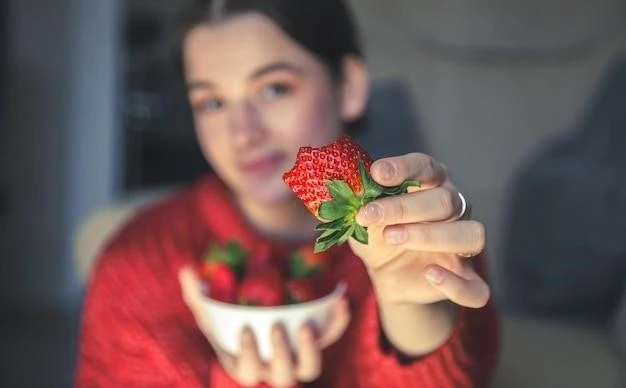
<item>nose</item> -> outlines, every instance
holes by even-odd
[[[259,113],[256,107],[249,102],[242,102],[234,106],[231,112],[230,122],[231,132],[234,143],[237,147],[244,148],[258,143],[263,140],[266,133],[265,129],[262,124]]]

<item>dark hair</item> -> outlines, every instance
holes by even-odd
[[[358,35],[356,26],[350,11],[344,0],[189,0],[181,9],[175,28],[174,37],[175,53],[174,64],[179,77],[184,80],[183,54],[182,50],[183,42],[190,30],[201,24],[219,22],[231,17],[245,13],[254,12],[260,13],[271,20],[292,39],[319,59],[326,67],[335,82],[342,79],[342,61],[346,55],[353,55],[362,58],[364,56]],[[353,123],[348,123],[348,130],[353,131],[361,127],[364,119],[360,119]]]

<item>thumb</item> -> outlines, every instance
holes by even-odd
[[[181,291],[183,300],[191,311],[199,327],[208,339],[211,340],[211,329],[210,320],[203,306],[203,300],[204,296],[202,290],[202,283],[198,277],[194,269],[190,267],[184,267],[179,272],[179,281],[181,285]]]
[[[489,300],[490,296],[490,289],[486,282],[478,276],[470,276],[467,278],[461,277],[453,272],[436,265],[431,265],[426,270],[425,276],[428,281],[451,301],[461,306],[472,308],[480,308],[485,306]]]
[[[202,284],[193,268],[189,267],[184,267],[179,272],[179,279],[183,299],[190,309],[194,310],[200,306],[201,306],[202,296]]]

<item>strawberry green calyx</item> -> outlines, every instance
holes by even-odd
[[[291,255],[290,258],[290,274],[292,278],[305,278],[319,274],[321,272],[321,268],[316,266],[307,266],[303,259],[298,255]]]
[[[315,241],[314,252],[322,252],[335,245],[343,244],[351,237],[363,244],[368,244],[368,232],[366,228],[356,222],[356,216],[361,207],[374,200],[379,198],[406,193],[410,186],[420,187],[420,181],[408,179],[398,186],[381,186],[374,181],[365,167],[362,161],[359,161],[359,171],[364,190],[360,193],[355,193],[344,180],[330,180],[325,183],[332,199],[321,204],[319,208],[319,217],[326,222],[316,225],[316,230],[324,232]]]
[[[293,168],[283,174],[283,180],[316,218],[323,222],[315,228],[323,232],[314,245],[314,252],[318,253],[326,250],[334,245],[343,243],[351,237],[367,245],[368,234],[366,229],[355,221],[356,214],[362,206],[378,198],[405,193],[410,186],[420,186],[420,181],[408,180],[397,186],[390,187],[382,186],[373,181],[369,173],[373,160],[364,148],[354,139],[346,134],[342,134],[333,143],[318,147],[305,146],[299,148]]]
[[[223,245],[215,243],[210,245],[204,256],[205,261],[217,263],[223,263],[232,269],[238,278],[243,274],[244,266],[248,254],[237,241],[230,241]]]

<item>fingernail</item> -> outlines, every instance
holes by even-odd
[[[386,241],[391,244],[401,244],[405,242],[407,238],[407,236],[406,232],[403,228],[400,228],[396,229],[389,229],[385,230],[384,235]]]
[[[279,326],[275,326],[272,331],[272,339],[275,341],[281,341],[282,339],[282,330]]]
[[[377,169],[377,174],[381,180],[389,180],[391,179],[395,176],[396,172],[395,166],[391,163],[387,161],[383,161],[378,164]]]
[[[438,285],[442,283],[443,279],[443,271],[437,268],[430,268],[426,271],[425,276],[429,282],[430,280],[430,282]]]
[[[253,336],[252,332],[250,328],[247,327],[243,329],[242,336],[242,341],[245,347],[246,346],[251,346],[253,342]]]
[[[373,224],[379,221],[382,217],[382,213],[379,205],[371,203],[365,206],[362,210],[358,221],[365,226]]]
[[[302,339],[305,340],[309,340],[313,338],[313,335],[311,330],[309,327],[305,326],[306,327],[303,327],[300,333]]]

